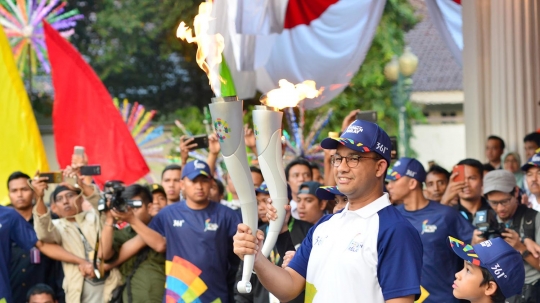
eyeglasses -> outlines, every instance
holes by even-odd
[[[331,163],[332,163],[334,167],[339,167],[344,159],[345,159],[347,166],[351,168],[354,168],[358,166],[360,159],[371,159],[377,161],[381,159],[382,158],[376,157],[370,157],[357,155],[345,157],[342,157],[338,155],[333,155],[331,158]]]
[[[63,202],[66,198],[68,202],[79,195],[73,192],[69,192],[62,196],[58,196],[54,199],[56,203],[57,202]]]
[[[492,201],[488,200],[488,203],[493,207],[491,208],[495,208],[499,205],[503,206],[507,206],[512,199],[512,197],[509,198],[504,200],[498,201]]]

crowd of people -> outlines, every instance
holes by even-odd
[[[0,302],[66,302],[70,303],[133,302],[252,302],[256,303],[297,302],[540,302],[540,204],[536,197],[540,197],[540,133],[534,132],[524,138],[525,162],[516,151],[507,152],[503,138],[491,136],[486,139],[486,163],[473,159],[463,159],[450,171],[432,162],[426,170],[416,158],[391,159],[391,139],[377,124],[354,119],[355,111],[345,119],[339,138],[325,138],[320,144],[326,155],[321,166],[300,157],[285,164],[290,204],[285,206],[284,224],[275,246],[267,258],[260,252],[271,220],[277,220],[277,210],[272,203],[267,184],[254,158],[251,171],[258,208],[258,231],[254,234],[242,221],[238,196],[230,176],[217,177],[216,166],[220,151],[219,140],[209,135],[209,155],[206,161],[189,159],[189,151],[197,146],[189,139],[181,141],[182,165],[172,164],[163,169],[160,184],[124,184],[120,181],[107,182],[102,192],[89,176],[81,175],[80,168],[88,163],[88,157],[74,154],[70,165],[62,170],[65,182],[53,185],[45,176],[13,172],[7,182],[11,204],[0,209]],[[237,291],[236,284],[241,280],[244,256],[255,254],[254,272],[251,278],[252,291],[248,294]],[[246,130],[246,146],[256,154],[253,131]]]

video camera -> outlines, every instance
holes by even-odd
[[[496,213],[492,210],[479,210],[476,214],[474,219],[473,224],[478,230],[482,231],[482,237],[486,239],[493,239],[499,237],[503,237],[501,233],[505,232],[506,226],[504,223],[499,223],[496,218]]]
[[[138,200],[131,200],[125,199],[122,195],[125,189],[124,184],[120,181],[109,181],[105,183],[105,191],[101,195],[100,199],[98,202],[98,210],[101,212],[113,209],[120,212],[126,212],[128,209],[128,207],[134,208],[138,208],[142,207],[142,201]],[[109,201],[109,204],[106,203]]]

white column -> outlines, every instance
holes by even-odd
[[[500,136],[507,142],[507,151],[517,151],[524,157],[522,140],[525,135],[536,130],[540,125],[540,19],[540,4],[535,0],[462,0],[464,45],[463,54],[464,63],[463,67],[464,93],[465,97],[464,106],[466,129],[466,143],[467,155],[485,162],[484,149],[485,139],[492,134]]]

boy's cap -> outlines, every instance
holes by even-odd
[[[405,176],[412,178],[420,182],[425,182],[426,176],[426,172],[422,164],[417,160],[413,158],[403,157],[396,161],[392,168],[388,172],[386,178],[387,181],[395,181]]]
[[[513,248],[500,237],[482,242],[473,246],[466,244],[462,241],[453,237],[449,237],[450,243],[454,252],[462,259],[478,266],[488,269],[504,296],[508,298],[521,293],[525,277],[524,262],[520,253]]]
[[[323,185],[318,182],[313,181],[309,181],[301,184],[299,188],[298,194],[310,194],[316,196],[317,189],[321,186]]]
[[[164,188],[159,184],[156,183],[148,185],[148,188],[152,194],[156,193],[158,192],[164,194],[166,196]]]
[[[537,149],[535,154],[521,167],[521,170],[526,172],[529,168],[534,167],[539,167],[540,165],[540,149]]]
[[[341,144],[350,149],[360,152],[374,152],[378,154],[390,164],[391,158],[391,151],[392,147],[390,138],[385,131],[380,128],[377,124],[362,120],[355,120],[341,135],[339,138],[326,138],[321,143],[321,147],[324,149],[337,149],[338,144]]]
[[[506,170],[498,169],[500,170],[494,170],[489,172],[484,176],[483,181],[483,194],[485,195],[491,192],[496,191],[507,193],[510,193],[517,185],[516,180],[514,174]]]
[[[337,186],[322,186],[317,189],[316,194],[317,197],[322,200],[334,200],[336,195],[339,196],[345,196],[338,190]]]
[[[188,162],[184,167],[182,170],[181,180],[187,177],[191,180],[193,180],[200,175],[203,175],[209,178],[212,178],[212,174],[211,174],[209,165],[206,162],[198,160],[193,160],[195,161]]]
[[[263,182],[259,187],[255,189],[256,193],[270,194],[269,193],[269,192],[268,188],[266,184],[266,182]]]

